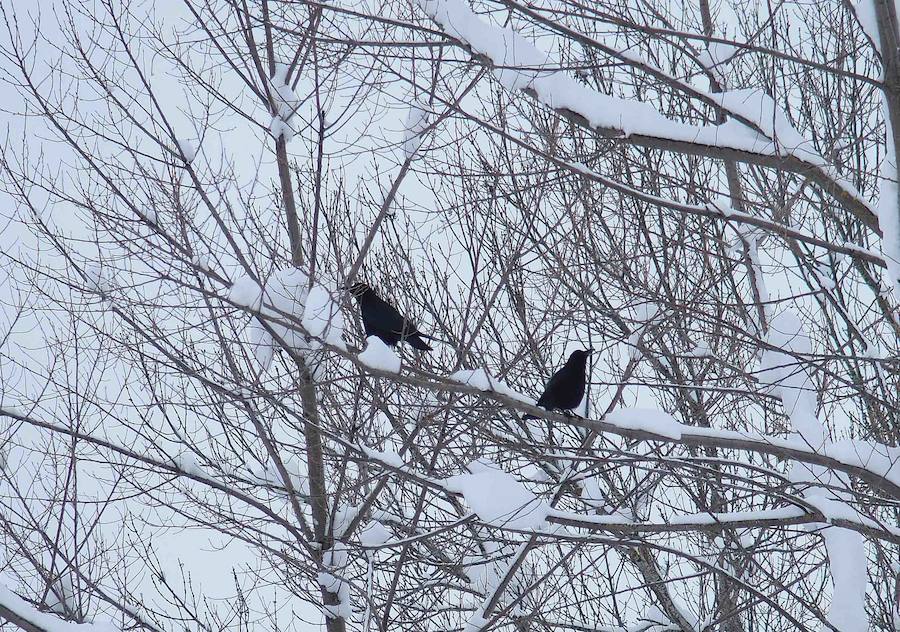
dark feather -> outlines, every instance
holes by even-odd
[[[586,387],[586,374],[587,358],[592,350],[578,350],[571,354],[563,367],[556,371],[547,382],[543,392],[535,405],[549,411],[557,410],[570,411],[577,407],[583,398]],[[534,416],[526,415],[524,419],[534,419]]]
[[[367,336],[378,336],[386,345],[395,346],[400,342],[405,341],[416,349],[424,351],[433,350],[423,339],[415,324],[405,317],[393,306],[381,298],[369,287],[364,284],[359,283],[350,288],[351,293],[356,297],[359,303],[364,329]]]

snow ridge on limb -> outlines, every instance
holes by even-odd
[[[474,55],[488,60],[496,77],[507,90],[525,92],[561,115],[604,136],[629,139],[634,144],[685,153],[735,159],[765,166],[774,166],[803,173],[830,193],[870,228],[880,234],[878,219],[870,203],[817,153],[809,151],[810,143],[805,140],[798,148],[768,137],[761,130],[765,129],[764,112],[753,113],[750,109],[734,112],[732,119],[721,125],[697,126],[670,120],[647,103],[605,95],[585,85],[563,72],[547,69],[550,59],[525,38],[511,29],[491,25],[483,20],[462,0],[416,0],[417,4],[452,37],[466,45]],[[719,101],[718,106],[728,109],[731,104]],[[747,114],[751,115],[752,126],[747,124]]]
[[[793,429],[812,448],[824,447],[830,443],[824,427],[815,414],[816,404],[814,387],[805,367],[799,364],[796,355],[809,355],[812,351],[812,343],[799,317],[791,310],[785,310],[772,319],[769,330],[769,342],[773,349],[766,350],[761,363],[760,378],[782,402]],[[826,527],[822,532],[828,557],[833,586],[832,602],[827,615],[829,622],[842,632],[862,632],[870,628],[865,606],[865,595],[867,572],[867,558],[862,536],[857,532],[838,527]],[[858,513],[848,502],[848,494],[837,489],[850,489],[849,481],[846,476],[820,466],[795,463],[789,477],[798,485],[805,486],[804,497],[827,518],[856,517]]]
[[[448,491],[462,495],[470,507],[483,522],[500,528],[523,529],[537,528],[544,523],[549,508],[515,478],[491,462],[476,462],[469,465],[470,473],[459,474],[443,481],[444,486]]]
[[[408,109],[406,122],[404,128],[403,151],[405,159],[409,159],[416,154],[423,142],[424,138],[424,133],[428,128],[432,114],[431,110],[427,103],[414,99]]]
[[[311,283],[309,278],[302,270],[295,268],[274,271],[262,285],[255,279],[246,275],[236,279],[227,293],[227,300],[258,314],[248,326],[246,337],[255,357],[264,371],[270,367],[275,350],[281,345],[301,354],[308,354],[320,350],[325,343],[346,352],[346,345],[343,341],[344,319],[334,290],[316,283]]]
[[[618,415],[600,420],[569,418],[531,406],[525,407],[503,394],[455,385],[449,391],[492,398],[523,412],[540,413],[549,418],[600,433],[604,432],[635,439],[668,443],[677,442],[670,437],[678,430],[681,435],[680,443],[687,445],[710,446],[771,454],[787,459],[821,465],[858,476],[893,498],[900,498],[900,449],[872,442],[855,440],[832,443],[815,450],[801,440],[783,439],[761,434],[703,428],[672,422],[661,432],[651,429],[662,413],[642,411],[635,409],[618,409]],[[11,408],[0,407],[0,415],[28,423],[34,426],[72,436],[131,458],[151,463],[169,471],[180,471],[175,465],[154,460],[100,438],[78,432],[60,425],[43,421]],[[340,442],[369,459],[394,468],[398,467],[393,456],[367,450],[355,444]],[[447,489],[442,482],[404,469],[404,473],[423,484],[434,488]],[[210,477],[184,472],[186,476],[225,491],[237,492]],[[848,522],[847,527],[866,523],[858,514],[856,520]],[[400,382],[413,383],[415,378],[399,376]],[[645,413],[649,415],[646,421],[638,422],[636,418]],[[879,531],[878,525],[868,525],[870,533]],[[254,500],[241,494],[241,498],[258,507]],[[627,419],[615,419],[627,411]],[[348,359],[355,360],[352,355],[347,354]]]
[[[639,200],[680,213],[702,217],[720,218],[730,223],[748,224],[782,237],[799,241],[862,260],[882,268],[887,266],[883,257],[878,253],[849,242],[835,243],[822,238],[806,230],[788,225],[733,209],[729,203],[712,202],[702,205],[689,204],[654,195],[605,176],[580,162],[567,160],[545,152],[512,135],[504,134],[501,129],[490,122],[482,119],[478,123],[487,130],[503,135],[511,142],[536,154],[560,167],[570,170],[604,186]]]
[[[894,131],[891,126],[886,124],[886,148],[880,169],[879,192],[879,202],[876,210],[879,224],[883,234],[882,249],[887,266],[886,283],[888,290],[893,293],[895,302],[900,306],[900,205],[898,205],[898,185],[896,181],[897,167],[897,157],[895,151]],[[890,121],[890,114],[886,97],[883,104],[883,113],[885,121]]]
[[[297,132],[297,124],[292,120],[303,100],[298,96],[290,85],[289,74],[289,66],[284,64],[276,64],[276,73],[271,79],[271,93],[274,110],[269,126],[269,130],[276,139],[283,137],[285,142],[289,142]]]
[[[401,368],[401,360],[381,339],[374,335],[367,337],[367,344],[365,350],[358,355],[358,360],[363,364],[369,368],[391,373],[399,373]]]
[[[27,632],[118,632],[119,629],[111,624],[101,623],[75,623],[63,620],[56,616],[39,611],[32,605],[17,595],[6,586],[0,583],[0,616],[6,619]]]
[[[464,369],[457,371],[450,376],[449,379],[464,385],[475,387],[482,391],[487,392],[493,391],[529,405],[533,403],[533,399],[525,396],[511,388],[508,384],[494,377],[483,368],[480,368],[472,370]]]
[[[857,0],[854,2],[847,2],[846,4],[850,9],[873,48],[880,54],[881,52],[881,42],[878,30],[873,0]]]

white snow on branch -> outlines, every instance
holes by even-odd
[[[514,90],[532,89],[540,100],[551,107],[567,109],[584,117],[593,127],[619,129],[626,135],[639,134],[692,142],[734,146],[755,151],[768,144],[766,139],[738,124],[728,123],[724,125],[700,127],[671,121],[647,103],[606,95],[586,86],[564,72],[545,69],[552,60],[521,35],[510,29],[492,25],[483,20],[462,0],[416,0],[421,8],[450,35],[467,43],[474,52],[488,57],[495,67],[494,74],[507,89]]]
[[[450,376],[450,379],[461,384],[471,386],[485,392],[495,392],[509,397],[517,401],[529,404],[533,404],[533,399],[528,398],[513,389],[503,382],[493,377],[483,368],[472,370],[465,369],[457,371]]]
[[[638,304],[635,308],[635,314],[633,318],[635,325],[627,340],[629,358],[636,360],[642,358],[642,353],[639,347],[640,341],[646,329],[651,326],[660,314],[658,306],[652,303],[647,302]]]
[[[647,410],[649,417],[641,417],[637,412],[631,412],[620,418],[615,410],[601,420],[620,431],[639,430],[657,435],[662,440],[679,440],[676,435],[680,433],[680,440],[688,438],[692,440],[707,439],[739,442],[752,451],[759,448],[791,450],[801,454],[815,455],[831,459],[841,464],[867,472],[871,476],[883,479],[893,485],[900,486],[900,448],[865,440],[845,440],[837,442],[829,442],[819,447],[812,446],[803,438],[784,438],[752,431],[733,431],[714,428],[705,428],[679,423],[672,419],[661,425],[654,423],[653,419],[666,414],[653,410]],[[618,409],[622,411],[636,411],[641,409]]]
[[[863,31],[877,51],[881,52],[881,42],[878,30],[876,14],[873,0],[856,0],[858,1],[848,3],[861,27]]]
[[[772,319],[767,342],[774,348],[766,351],[761,361],[760,380],[769,385],[775,395],[781,399],[794,431],[800,435],[804,443],[815,449],[825,447],[829,442],[822,424],[816,416],[816,400],[814,386],[803,361],[812,351],[812,343],[798,315],[791,310],[785,310]],[[867,572],[867,558],[863,538],[858,532],[836,527],[827,527],[822,533],[826,548],[833,585],[832,602],[827,615],[828,621],[842,632],[862,632],[869,629],[865,606],[865,596]],[[828,518],[851,516],[854,520],[858,514],[847,502],[847,494],[830,488],[850,488],[848,477],[817,465],[795,463],[789,474],[790,479],[801,487],[805,485],[804,497]]]
[[[63,616],[77,611],[77,607],[70,568],[65,568],[57,571],[56,576],[51,582],[51,586],[46,598],[46,603],[50,611]],[[59,546],[75,545],[68,534],[60,533],[61,541]],[[53,556],[45,553],[45,568],[55,568]],[[67,509],[67,513],[71,514],[71,510]]]
[[[794,505],[768,510],[712,513],[708,512],[676,515],[668,518],[663,523],[657,523],[635,520],[621,513],[601,515],[582,514],[554,509],[548,510],[548,518],[557,519],[595,525],[599,527],[607,526],[612,528],[619,527],[634,527],[636,531],[643,527],[652,530],[656,527],[672,526],[687,527],[701,527],[713,525],[726,525],[734,523],[788,520],[805,516],[807,512],[802,508]]]
[[[726,85],[730,67],[730,63],[737,55],[740,51],[740,49],[732,45],[721,42],[712,41],[707,43],[707,48],[700,50],[698,56],[698,60],[710,74],[714,76],[720,85]]]
[[[352,615],[352,609],[350,599],[350,584],[341,577],[346,571],[348,562],[348,553],[346,545],[340,542],[335,542],[332,548],[323,552],[323,564],[325,570],[319,573],[317,579],[323,589],[337,597],[337,604],[323,606],[326,616],[333,619],[342,618],[348,621]]]
[[[795,148],[800,152],[795,157],[819,167],[839,189],[867,208],[868,204],[852,184],[836,172],[806,141],[790,136],[783,126],[784,114],[779,115],[774,128],[764,120],[766,107],[762,107],[757,111],[744,104],[741,112],[753,114],[748,119],[762,130],[768,129],[789,136],[777,142],[742,122],[731,118],[723,124],[698,126],[670,120],[648,103],[606,95],[585,85],[566,73],[547,69],[553,60],[524,37],[511,29],[490,24],[474,13],[464,0],[416,0],[417,4],[449,35],[469,45],[473,53],[486,57],[492,62],[494,75],[510,91],[528,90],[543,104],[554,109],[570,111],[584,118],[592,128],[611,130],[626,136],[637,135],[700,146],[727,148],[765,155],[792,155]],[[717,95],[724,100],[741,102],[741,92],[733,96]],[[716,96],[705,94],[708,99]]]
[[[614,424],[621,428],[646,431],[676,440],[682,439],[682,424],[678,423],[671,415],[660,410],[637,408],[620,408],[607,414],[604,420]]]
[[[366,455],[369,458],[385,464],[399,469],[404,467],[405,463],[402,458],[398,453],[389,450],[383,451],[363,445],[359,447]]]
[[[724,92],[714,95],[717,102],[725,108],[752,122],[781,148],[787,149],[789,153],[819,165],[824,162],[811,141],[798,132],[789,121],[786,115],[768,94],[759,89],[743,89]]]
[[[321,349],[323,341],[341,349],[346,349],[343,339],[344,321],[335,292],[319,284],[310,284],[309,277],[301,270],[294,268],[275,271],[266,281],[263,289],[253,278],[245,276],[235,280],[229,293],[229,299],[233,302],[259,312],[266,325],[255,319],[248,328],[247,338],[257,360],[264,370],[269,368],[275,348],[279,347],[279,341],[295,352],[305,354]]]
[[[375,549],[391,540],[391,533],[380,521],[372,520],[366,524],[359,534],[360,543],[365,547],[369,549]],[[367,555],[373,555],[374,551],[367,551]]]
[[[309,497],[309,481],[306,474],[307,468],[305,461],[292,458],[284,457],[282,461],[290,481],[292,490],[302,496]],[[286,488],[286,483],[283,479],[278,469],[274,463],[259,464],[247,464],[247,471],[251,480],[257,483],[278,488]]]
[[[423,134],[429,125],[431,113],[430,107],[426,104],[414,99],[409,108],[404,129],[404,139],[403,148],[405,157],[409,158],[417,152],[423,141]]]
[[[803,365],[804,358],[812,353],[812,344],[798,315],[793,310],[785,310],[771,319],[767,341],[773,348],[765,351],[761,359],[758,375],[762,383],[768,385],[770,392],[782,400],[786,412],[791,419],[795,430],[813,449],[823,445],[825,438],[823,429],[815,415],[815,392],[811,381]]]
[[[329,290],[320,285],[314,285],[310,290],[306,298],[302,321],[302,325],[311,336],[318,338],[344,351],[347,349],[342,337],[345,325],[343,314],[340,309],[340,304]]]
[[[462,632],[479,632],[487,626],[490,621],[483,616],[483,608],[479,608],[479,610],[470,616]]]
[[[0,605],[23,619],[48,632],[114,632],[120,629],[111,624],[101,623],[87,623],[79,624],[65,621],[53,615],[42,612],[14,593],[4,585],[0,583]]]
[[[358,360],[370,368],[391,373],[399,373],[401,366],[400,358],[377,336],[369,336],[367,339],[367,345],[365,350],[358,355]]]
[[[505,527],[515,529],[533,529],[544,523],[549,508],[521,483],[508,473],[493,467],[484,467],[473,473],[460,474],[444,480],[444,485],[448,491],[462,494],[470,508],[475,512],[482,521],[497,527]]]
[[[340,505],[335,508],[333,518],[334,538],[343,538],[347,530],[354,520],[358,517],[359,513],[363,507],[359,505]]]
[[[857,532],[842,528],[830,527],[821,531],[828,555],[829,566],[833,581],[833,594],[827,617],[828,621],[837,629],[843,632],[865,632],[870,629],[865,609],[865,596],[867,581],[867,572],[866,553],[862,536]]]
[[[191,259],[191,264],[201,270],[209,272],[213,271],[213,265],[211,257],[206,252],[195,252]]]
[[[185,451],[172,458],[173,463],[178,469],[186,474],[193,476],[204,477],[205,475],[196,457],[192,452]]]
[[[276,64],[276,71],[270,82],[272,99],[275,110],[269,127],[270,131],[276,139],[283,137],[286,142],[290,141],[298,130],[292,125],[292,120],[301,104],[302,100],[294,91],[289,84],[288,72],[290,68],[284,64]]]
[[[188,139],[178,139],[177,144],[180,151],[187,163],[192,163],[198,151],[198,146],[196,142]]]
[[[721,213],[723,217],[728,218],[742,215],[732,206],[732,201],[728,196],[720,195],[710,201],[709,206],[715,209]]]
[[[547,54],[540,51],[524,38],[511,29],[494,26],[483,21],[461,0],[416,0],[417,4],[450,35],[470,45],[475,52],[487,56],[495,65],[494,74],[502,84],[511,91],[520,90],[530,87],[538,76],[538,71],[550,61]]]
[[[757,235],[754,233],[746,236],[747,255],[750,261],[751,270],[754,276],[755,284],[759,296],[759,300],[762,304],[762,311],[767,321],[770,319],[771,308],[769,292],[759,255],[759,244]],[[765,323],[760,323],[759,327],[761,331]]]
[[[674,624],[665,613],[661,610],[657,604],[649,604],[643,613],[638,615],[634,623],[627,628],[626,632],[672,632],[682,629],[680,625]],[[679,600],[673,600],[676,605],[683,614],[686,612]],[[701,630],[706,628],[698,623],[694,629]],[[672,591],[668,588],[667,591],[671,595]]]
[[[114,274],[110,268],[99,263],[92,263],[84,266],[83,270],[85,277],[85,286],[90,290],[100,293],[106,293],[114,289]]]
[[[254,310],[259,310],[262,294],[262,289],[257,281],[249,276],[242,276],[235,280],[230,289],[228,295],[228,299],[235,304]]]
[[[252,321],[248,327],[246,334],[248,343],[256,360],[263,370],[267,370],[271,365],[274,356],[274,352],[277,345],[270,333],[257,321]]]
[[[885,155],[882,160],[879,187],[879,200],[876,210],[879,226],[882,232],[882,250],[886,264],[886,284],[893,293],[895,303],[900,306],[900,205],[898,205],[898,165],[894,147],[895,134],[900,132],[900,130],[892,130],[890,125],[886,123],[886,146]],[[885,94],[883,106],[884,120],[890,121],[887,102]]]

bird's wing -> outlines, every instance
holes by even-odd
[[[546,407],[549,404],[553,404],[548,400],[553,398],[557,389],[561,386],[565,379],[565,367],[562,367],[553,374],[547,382],[543,392],[537,403],[538,406]]]
[[[407,336],[419,333],[416,326],[406,318],[395,308],[385,301],[379,298],[377,301],[374,301],[371,307],[373,320],[382,328],[393,333],[403,336]]]

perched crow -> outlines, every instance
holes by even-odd
[[[389,346],[394,346],[403,341],[407,342],[416,349],[424,351],[433,350],[422,338],[422,334],[418,331],[416,325],[403,316],[391,305],[378,296],[373,289],[364,283],[357,283],[349,288],[350,293],[356,298],[359,304],[366,336],[376,336]]]
[[[543,392],[536,405],[550,411],[554,410],[571,411],[580,403],[585,393],[586,381],[586,365],[588,356],[592,353],[593,349],[579,350],[572,352],[564,366],[555,372],[548,381]],[[524,419],[536,419],[531,415],[525,415]]]

